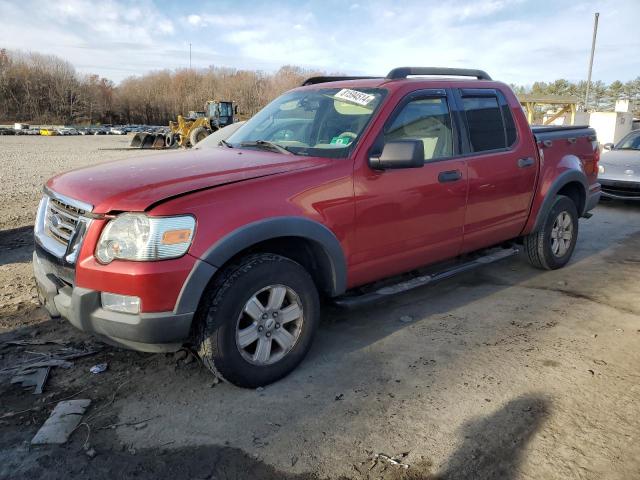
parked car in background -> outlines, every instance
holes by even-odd
[[[640,130],[635,130],[628,134],[616,144],[605,144],[599,167],[598,179],[601,185],[603,197],[611,199],[640,201]]]
[[[40,299],[52,316],[63,316],[76,326],[119,345],[143,351],[175,351],[188,342],[213,373],[243,387],[256,387],[276,381],[292,371],[307,354],[320,320],[321,297],[348,308],[376,301],[516,254],[521,247],[534,267],[551,270],[568,264],[578,239],[579,217],[588,217],[601,196],[597,180],[599,149],[595,131],[588,127],[530,127],[512,88],[477,70],[399,67],[383,78],[315,77],[274,100],[218,146],[106,163],[58,175],[47,182],[36,218],[33,266]]]
[[[77,135],[79,134],[78,130],[72,127],[65,127],[57,129],[58,134],[61,135],[66,136]]]
[[[40,135],[40,133],[39,129],[35,128],[28,128],[26,129],[22,129],[14,131],[16,135]]]
[[[111,127],[109,131],[109,134],[116,135],[126,135],[127,133],[127,131],[125,127]]]

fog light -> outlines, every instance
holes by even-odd
[[[105,292],[101,292],[101,301],[103,308],[111,311],[135,314],[140,313],[140,306],[141,302],[139,297],[122,295]]]

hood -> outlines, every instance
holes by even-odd
[[[247,149],[231,149],[220,147],[210,149],[169,152],[106,163],[69,172],[54,177],[47,182],[47,187],[53,191],[92,205],[94,213],[107,213],[111,211],[143,211],[153,204],[166,199],[193,191],[280,173],[302,169],[327,163],[329,159],[290,155]]]
[[[605,173],[599,175],[600,178],[614,180],[635,180],[640,179],[640,151],[636,150],[613,150],[602,154],[600,163],[605,169]]]

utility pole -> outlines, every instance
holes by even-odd
[[[191,49],[192,45],[193,44],[189,43],[189,68],[191,71],[192,65],[192,56]],[[592,55],[593,57],[593,53],[592,51]],[[589,73],[589,77],[590,79],[590,75]],[[595,39],[594,40],[595,42]]]
[[[598,27],[599,13],[595,13],[593,32],[591,51],[589,64],[587,84],[586,88],[585,103],[585,111],[588,111],[588,107],[590,91],[591,83],[592,72],[593,62],[595,50],[597,31]]]

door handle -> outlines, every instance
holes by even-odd
[[[525,158],[522,158],[518,160],[518,167],[520,168],[524,168],[532,166],[535,163],[533,158],[529,157]]]
[[[461,179],[462,177],[462,173],[458,170],[452,170],[450,171],[444,171],[439,173],[438,177],[438,181],[441,183],[454,182]]]

